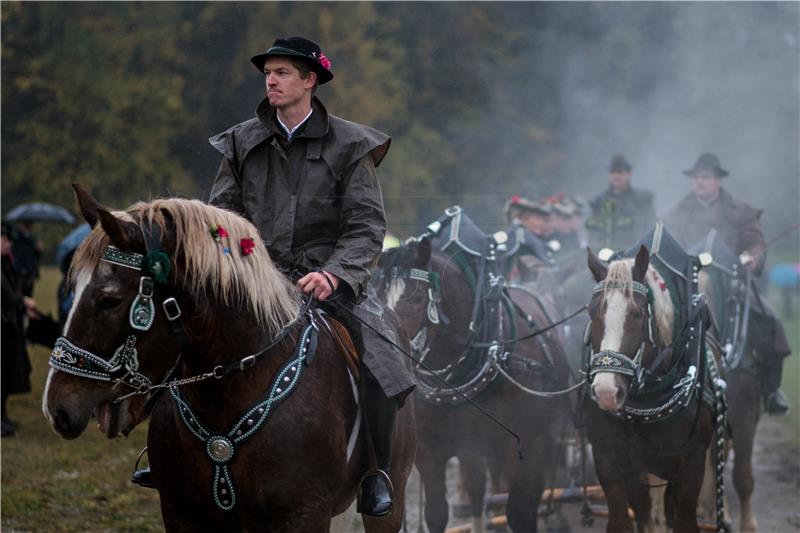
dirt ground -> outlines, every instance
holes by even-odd
[[[800,429],[800,420],[795,413],[792,417],[776,418],[765,417],[760,421],[756,441],[754,468],[756,487],[754,495],[754,508],[761,533],[791,533],[800,532]],[[591,527],[581,525],[580,515],[581,503],[565,503],[560,506],[560,512],[552,518],[540,519],[539,531],[589,533],[605,531],[605,519],[596,516]],[[407,486],[406,524],[404,531],[410,533],[427,533],[427,528],[419,523],[420,494],[419,481],[415,470]],[[471,519],[454,517],[453,504],[457,498],[455,491],[457,466],[452,460],[448,472],[448,499],[451,503],[451,517],[448,526],[452,532],[465,533],[470,530],[459,526],[469,524]],[[733,520],[733,531],[738,531],[739,504],[731,481],[731,468],[732,458],[730,458],[726,470],[726,491]],[[356,533],[363,531],[356,514],[341,518],[332,531],[336,533]],[[501,529],[491,529],[488,531],[504,531]]]

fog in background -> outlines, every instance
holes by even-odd
[[[767,239],[798,223],[800,198],[799,128],[800,2],[738,2],[279,2],[3,3],[2,209],[27,201],[50,201],[74,208],[69,182],[81,180],[112,206],[119,207],[156,195],[183,195],[206,199],[221,158],[206,138],[251,117],[264,92],[264,81],[248,59],[266,49],[277,36],[304,35],[318,42],[333,64],[336,79],[317,92],[331,113],[384,130],[393,137],[392,148],[379,170],[391,229],[403,237],[419,233],[449,205],[460,203],[487,232],[504,226],[503,204],[510,194],[538,197],[566,191],[589,199],[607,187],[607,168],[614,153],[624,154],[633,165],[633,186],[654,191],[657,211],[661,214],[689,191],[690,181],[682,175],[703,151],[715,152],[730,175],[723,184],[735,195],[766,211],[763,218]],[[797,232],[777,243],[798,256]]]
[[[588,198],[607,187],[607,168],[613,153],[623,153],[634,166],[632,185],[654,191],[657,213],[664,213],[689,191],[691,181],[682,174],[705,151],[715,152],[730,175],[722,184],[737,197],[766,210],[763,219],[767,239],[799,221],[800,186],[798,121],[800,86],[798,82],[798,4],[794,3],[618,3],[588,4],[572,3],[549,5],[547,26],[527,37],[523,54],[538,59],[532,69],[543,72],[556,91],[555,101],[523,102],[521,114],[536,106],[548,109],[560,157],[547,170],[556,176],[536,176],[537,164],[532,157],[500,164],[497,180],[503,181],[503,174],[522,176],[528,171],[531,180],[516,179],[519,193],[528,195],[551,194],[562,190]],[[796,232],[785,239],[798,242]],[[480,206],[484,199],[466,203]]]

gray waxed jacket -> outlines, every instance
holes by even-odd
[[[291,141],[287,141],[274,118],[276,112],[265,99],[258,106],[255,117],[210,138],[210,142],[223,156],[209,199],[210,203],[245,216],[257,227],[273,261],[285,269],[300,267],[329,271],[344,281],[354,297],[359,298],[365,290],[370,271],[381,251],[386,225],[382,196],[375,169],[387,153],[391,139],[380,131],[330,115],[318,99],[312,101],[313,111],[302,132]]]

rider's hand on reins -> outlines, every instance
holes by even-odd
[[[310,272],[297,281],[297,287],[301,289],[305,294],[312,294],[317,300],[321,301],[325,300],[339,287],[340,279],[334,275],[323,271],[317,272]]]

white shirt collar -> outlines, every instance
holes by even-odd
[[[295,127],[290,129],[282,122],[277,113],[276,114],[276,118],[279,124],[284,130],[287,134],[287,139],[291,140],[294,134],[309,118],[313,112],[313,107],[309,112]]]

